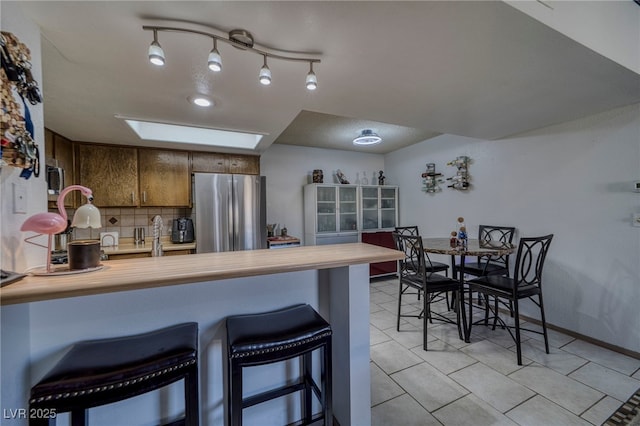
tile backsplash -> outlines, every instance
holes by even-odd
[[[101,232],[119,232],[119,238],[133,238],[134,228],[142,226],[145,230],[145,234],[148,238],[153,235],[153,225],[152,220],[156,215],[160,215],[163,220],[162,236],[170,236],[172,227],[173,220],[180,217],[191,217],[191,209],[187,208],[100,208],[102,224],[102,228],[98,229],[74,229],[72,236],[72,240],[87,239],[99,239]],[[70,219],[72,218],[75,211],[69,208],[67,212]]]

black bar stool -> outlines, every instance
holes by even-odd
[[[301,424],[307,425],[322,419],[325,425],[332,425],[333,420],[332,407],[331,326],[309,305],[302,304],[271,312],[255,314],[231,316],[226,319],[227,333],[228,379],[227,383],[229,400],[228,417],[230,426],[242,426],[242,412],[245,408],[298,391],[305,391],[301,399],[303,419]],[[242,381],[242,367],[262,365],[290,359],[295,357],[301,357],[301,374],[299,380],[292,384],[265,391],[259,394],[243,398]],[[321,383],[319,388],[312,376],[312,352],[322,347]],[[322,412],[312,415],[312,392],[316,395],[322,407]]]
[[[74,344],[64,356],[45,376],[42,380],[31,388],[30,413],[43,413],[30,420],[30,425],[55,425],[55,418],[44,418],[50,413],[71,412],[71,422],[73,426],[84,426],[87,422],[87,409],[127,399],[162,387],[184,378],[185,402],[185,418],[168,424],[174,425],[197,426],[199,421],[198,370],[198,323],[192,322],[177,325],[139,335],[81,342]]]

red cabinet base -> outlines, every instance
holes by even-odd
[[[362,232],[362,242],[374,245],[395,249],[395,245],[390,231],[382,232]],[[389,261],[391,262],[370,263],[370,277],[395,274],[397,273],[397,261]]]

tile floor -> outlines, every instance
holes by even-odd
[[[517,366],[514,342],[505,330],[474,325],[470,344],[459,339],[455,325],[434,323],[428,327],[428,352],[422,349],[422,320],[411,318],[403,319],[400,332],[396,332],[397,297],[398,289],[397,278],[373,279],[370,286],[371,320],[371,381],[372,425],[533,425],[600,425],[640,387],[640,360],[623,355],[551,330],[549,332],[550,354],[545,354],[543,336],[526,332],[523,341],[523,366]],[[414,296],[403,296],[403,313],[420,312],[421,302]],[[446,311],[446,305],[442,302],[431,308]],[[540,328],[533,324],[526,324],[531,328]]]

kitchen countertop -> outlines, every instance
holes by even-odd
[[[134,242],[133,238],[120,238],[118,246],[102,246],[101,249],[106,255],[145,253],[150,253],[152,249],[152,238],[147,239],[145,243],[139,244]],[[196,242],[188,243],[172,243],[169,238],[162,238],[161,240],[163,251],[192,250],[196,250]]]
[[[295,247],[287,250],[253,250],[217,253],[204,253],[184,256],[151,257],[143,258],[103,261],[103,269],[90,272],[55,276],[28,276],[21,280],[8,285],[0,290],[0,305],[8,305],[87,295],[91,295],[217,280],[273,274],[314,269],[322,269],[403,259],[403,254],[395,250],[363,243]]]

